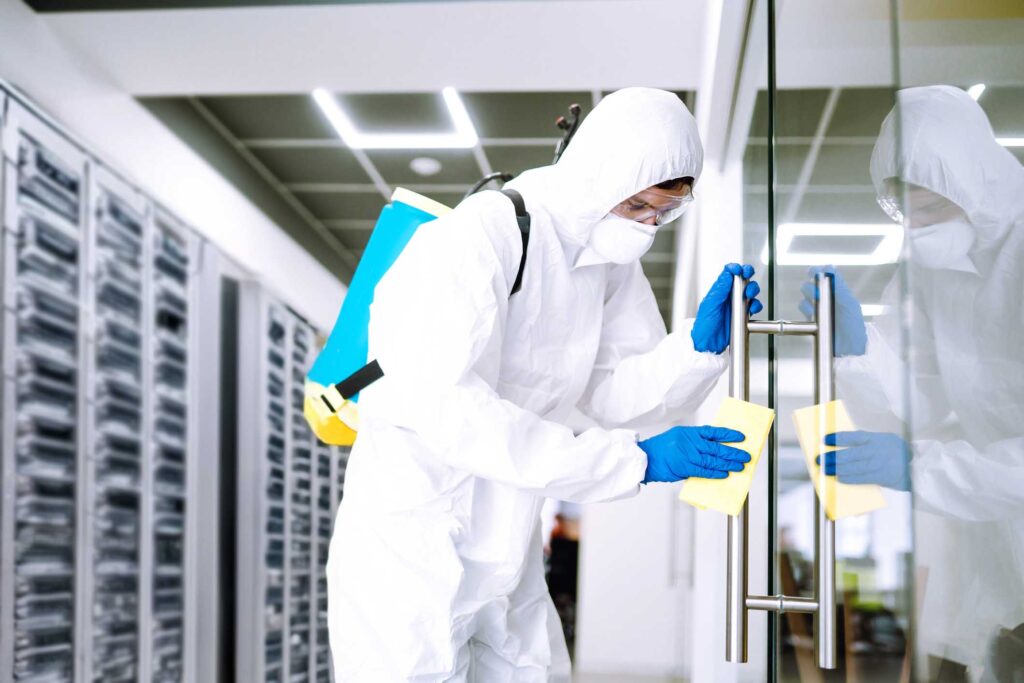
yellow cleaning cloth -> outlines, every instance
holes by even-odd
[[[722,403],[716,416],[712,422],[713,426],[736,429],[746,436],[744,442],[728,444],[750,454],[751,459],[740,472],[733,472],[725,479],[690,478],[686,480],[680,493],[680,499],[697,507],[717,510],[733,516],[738,515],[749,492],[756,467],[768,437],[775,414],[774,410],[727,396]]]
[[[875,485],[851,485],[838,482],[835,476],[824,475],[820,466],[814,462],[818,455],[840,449],[833,446],[826,446],[823,441],[825,435],[839,431],[851,431],[855,429],[842,401],[833,401],[827,404],[812,406],[794,411],[793,416],[800,444],[805,456],[807,467],[819,498],[825,506],[827,516],[833,520],[866,513],[885,506],[885,500],[879,487]]]

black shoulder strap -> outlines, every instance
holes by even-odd
[[[521,194],[514,190],[508,189],[504,189],[500,192],[511,200],[515,209],[517,223],[521,234],[522,244],[522,254],[520,263],[516,278],[510,294],[510,297],[518,292],[521,288],[524,271],[527,259],[527,251],[529,240],[531,222],[531,218],[525,207],[525,203]]]
[[[517,221],[521,235],[523,250],[518,272],[510,294],[510,298],[520,290],[527,258],[527,251],[531,222],[530,214],[526,210],[525,203],[521,194],[514,190],[509,189],[500,191],[513,202]],[[373,360],[334,386],[343,398],[347,400],[383,376],[383,371],[377,361]],[[332,412],[336,412],[340,406],[334,406],[326,396],[320,397]]]

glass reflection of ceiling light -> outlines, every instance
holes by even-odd
[[[876,265],[897,262],[903,242],[903,231],[899,227],[888,224],[786,223],[779,225],[776,236],[776,255],[778,265],[840,265],[855,266]],[[804,236],[831,237],[881,237],[873,251],[865,253],[817,252],[791,252],[790,248],[794,238]],[[766,242],[761,254],[761,262],[768,264],[768,246]]]
[[[1002,137],[996,139],[999,144],[1005,147],[1024,147],[1024,137]]]
[[[865,317],[877,317],[887,312],[889,308],[888,306],[880,304],[862,304],[861,307],[862,315]]]
[[[447,87],[441,92],[455,129],[454,133],[363,133],[357,130],[353,122],[336,99],[326,89],[318,88],[312,92],[312,97],[341,139],[352,149],[465,149],[475,147],[478,142],[478,135],[466,109],[457,91],[452,87]]]
[[[986,84],[981,83],[970,86],[967,90],[967,93],[973,100],[977,101],[986,89]]]

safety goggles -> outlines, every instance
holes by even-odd
[[[877,199],[879,205],[889,218],[896,223],[910,227],[919,227],[941,222],[960,213],[960,208],[948,199],[921,187],[907,183],[902,185],[895,179],[886,179],[884,186],[884,191]]]
[[[694,201],[693,189],[687,188],[685,195],[674,194],[653,189],[646,189],[621,202],[612,209],[610,213],[638,222],[643,222],[653,217],[657,218],[657,224],[662,224],[664,217],[676,211],[678,216]]]

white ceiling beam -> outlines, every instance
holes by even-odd
[[[873,145],[878,138],[875,136],[829,136],[821,141],[825,145],[845,145],[849,146],[868,145]],[[816,136],[783,136],[775,138],[775,146],[798,145],[811,145],[816,141]],[[750,146],[767,146],[768,142],[766,137],[758,137],[756,138],[751,138],[746,142]]]
[[[297,148],[347,148],[346,144],[339,138],[244,138],[239,140],[246,146],[252,149]],[[480,138],[480,145],[485,146],[536,147],[551,147],[558,143],[559,138]]]
[[[641,83],[678,90],[693,89],[700,66],[680,58],[680,45],[699,44],[705,0],[575,0],[571,2],[526,2],[506,1],[257,7],[158,11],[81,12],[40,15],[63,39],[109,75],[123,90],[136,95],[190,95],[310,92],[320,86],[334,92],[435,92],[452,85],[462,91],[589,91],[595,83],[610,89]],[[629,17],[657,18],[658,33],[673,39],[648,41],[637,51],[635,34],[617,29]]]
[[[285,184],[286,188],[293,192],[328,194],[348,194],[371,193],[378,191],[376,185],[367,183],[302,182]],[[453,183],[399,183],[403,188],[420,193],[464,193],[472,183],[457,184]]]

